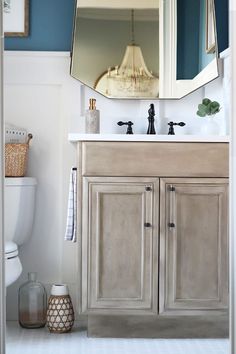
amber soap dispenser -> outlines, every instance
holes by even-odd
[[[85,119],[86,133],[91,134],[99,134],[100,132],[100,114],[99,110],[96,109],[96,99],[92,98],[89,101],[89,108],[85,113]]]

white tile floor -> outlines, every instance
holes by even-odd
[[[201,340],[197,339],[180,340],[154,339],[95,339],[87,338],[86,333],[87,332],[75,327],[72,332],[68,334],[50,334],[46,328],[34,330],[29,330],[20,328],[17,322],[7,322],[7,339],[6,354],[229,354],[229,340],[225,339],[205,339]]]

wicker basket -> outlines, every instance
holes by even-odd
[[[25,143],[5,144],[5,176],[8,177],[24,177],[26,172],[28,159],[29,141],[33,138],[32,134],[28,134],[28,138],[27,143]]]

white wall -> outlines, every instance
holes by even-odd
[[[57,53],[14,53],[10,52],[5,54],[5,121],[25,128],[34,135],[31,145],[28,172],[28,176],[35,176],[38,182],[36,206],[36,214],[33,235],[29,243],[21,247],[20,254],[24,271],[19,281],[8,290],[7,308],[8,318],[13,319],[17,317],[17,291],[19,284],[26,279],[28,271],[37,271],[41,281],[50,287],[51,283],[68,281],[72,296],[75,292],[76,245],[67,243],[63,241],[65,226],[67,198],[70,167],[75,164],[75,148],[67,140],[69,121],[78,118],[78,113],[80,97],[80,89],[78,83],[69,76],[69,55]],[[64,254],[66,258],[65,267],[62,265]],[[67,277],[67,269],[70,269],[70,275]]]
[[[28,172],[28,176],[35,176],[38,180],[35,223],[31,241],[20,248],[20,256],[24,270],[19,280],[15,284],[8,288],[7,301],[7,317],[12,320],[17,319],[17,291],[20,284],[27,279],[27,271],[37,271],[40,280],[50,289],[51,284],[61,282],[67,283],[75,306],[77,289],[76,256],[79,245],[64,241],[69,177],[70,167],[76,164],[76,153],[75,146],[67,141],[68,133],[83,132],[84,126],[84,110],[90,97],[97,97],[97,106],[101,112],[101,132],[113,133],[124,132],[126,128],[121,128],[116,125],[118,120],[131,120],[135,123],[134,128],[134,133],[145,133],[147,129],[147,111],[151,101],[130,101],[110,100],[95,93],[70,77],[69,72],[70,61],[68,53],[30,52],[5,52],[5,121],[25,128],[34,135],[31,145]],[[201,127],[202,119],[196,117],[197,105],[205,95],[213,99],[217,98],[223,106],[224,93],[227,81],[220,78],[204,89],[199,90],[179,101],[154,101],[156,109],[156,127],[158,132],[166,133],[168,120],[182,120],[187,122],[185,133],[197,134]],[[224,134],[226,125],[227,107],[224,107],[218,116]]]

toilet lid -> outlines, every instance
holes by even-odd
[[[18,256],[18,249],[17,244],[11,241],[6,241],[5,244],[5,258],[10,259],[8,258],[12,258]]]

